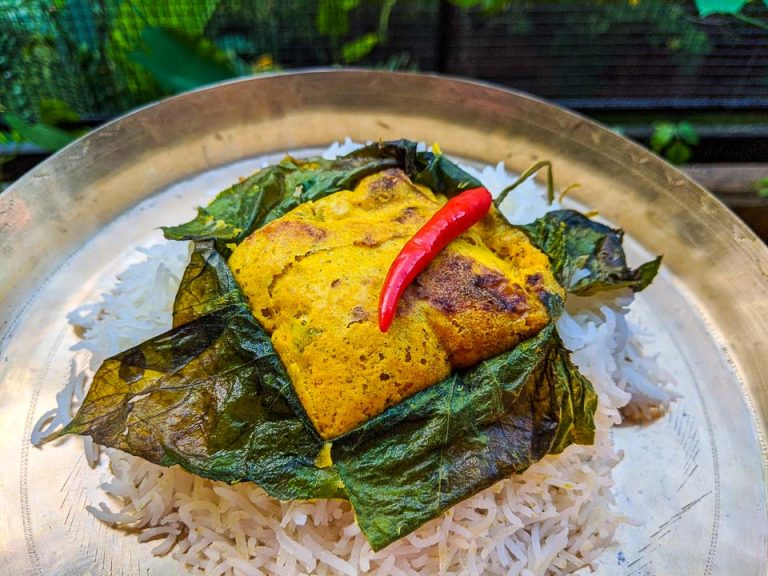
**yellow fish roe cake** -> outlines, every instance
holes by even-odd
[[[393,323],[386,335],[378,329],[378,299],[387,271],[404,244],[446,201],[425,188],[412,184],[403,171],[392,169],[364,178],[353,191],[341,191],[317,201],[306,203],[253,233],[236,248],[228,262],[255,315],[268,332],[310,420],[323,438],[331,439],[348,432],[407,397],[447,377],[453,368],[469,366],[506,350],[542,329],[550,319],[538,295],[542,290],[563,295],[549,270],[547,257],[530,244],[524,234],[505,225],[495,213],[450,244],[406,290]]]

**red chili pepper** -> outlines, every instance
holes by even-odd
[[[407,287],[449,243],[483,218],[488,212],[492,203],[492,197],[486,188],[480,187],[464,191],[450,200],[441,208],[432,217],[404,246],[392,264],[382,287],[379,302],[379,327],[382,332],[387,332],[394,318],[399,300]]]

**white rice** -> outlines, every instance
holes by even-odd
[[[599,298],[571,298],[557,328],[581,372],[591,380],[599,395],[594,446],[571,446],[559,455],[546,457],[522,474],[500,482],[460,504],[384,550],[374,554],[356,524],[349,504],[340,500],[282,503],[251,483],[229,485],[200,478],[178,467],[164,468],[114,449],[104,449],[111,473],[102,485],[105,494],[122,504],[115,510],[104,503],[87,509],[98,519],[115,527],[139,531],[139,541],[151,541],[153,555],[171,554],[192,573],[213,576],[278,574],[465,575],[496,574],[528,576],[567,573],[593,565],[612,540],[616,528],[627,520],[617,508],[612,493],[612,470],[621,460],[609,436],[610,428],[621,421],[622,408],[638,418],[666,408],[675,395],[665,388],[672,379],[643,354],[642,337],[625,317],[634,295],[628,291]],[[179,242],[168,242],[143,250],[147,258],[120,273],[113,289],[98,302],[82,306],[70,315],[71,323],[83,330],[69,381],[57,398],[57,407],[46,413],[34,428],[33,442],[67,422],[85,395],[86,384],[104,359],[170,328],[174,296],[188,258],[188,246]],[[505,213],[515,223],[528,223],[550,209],[540,186],[532,182],[524,184],[504,204]],[[496,194],[513,180],[501,164],[481,170],[465,167]],[[326,158],[343,154],[358,146],[348,140],[325,151]],[[92,463],[99,457],[96,447],[86,438],[86,450]]]

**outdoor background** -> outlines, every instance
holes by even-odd
[[[768,0],[706,0],[667,2],[661,0],[540,2],[489,0],[208,0],[189,2],[180,0],[0,0],[0,189],[57,149],[108,119],[161,97],[232,77],[310,66],[360,66],[394,70],[431,71],[487,80],[535,94],[587,114],[643,144],[683,168],[716,193],[765,238],[768,227]]]

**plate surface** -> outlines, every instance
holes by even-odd
[[[472,161],[494,164],[502,159],[510,170],[521,170],[537,159],[552,159],[558,184],[581,183],[573,198],[625,229],[631,262],[663,252],[665,269],[652,287],[637,299],[632,316],[659,335],[652,347],[660,363],[674,374],[682,397],[667,415],[649,426],[622,426],[613,433],[626,458],[616,471],[618,501],[639,524],[621,528],[616,546],[607,552],[598,572],[636,576],[643,574],[767,574],[768,540],[766,423],[768,419],[768,248],[715,198],[666,163],[625,139],[577,115],[525,95],[469,81],[430,76],[363,71],[312,71],[231,82],[166,100],[106,125],[47,160],[0,195],[0,532],[0,574],[176,574],[175,560],[151,557],[150,546],[97,522],[84,507],[101,499],[98,487],[104,472],[87,468],[77,441],[41,450],[29,446],[29,434],[34,421],[55,403],[55,394],[66,378],[75,338],[65,313],[97,297],[136,255],[135,247],[160,240],[157,226],[182,220],[210,194],[249,172],[270,155],[319,147],[348,136],[359,141],[402,138],[439,143],[445,152]]]

